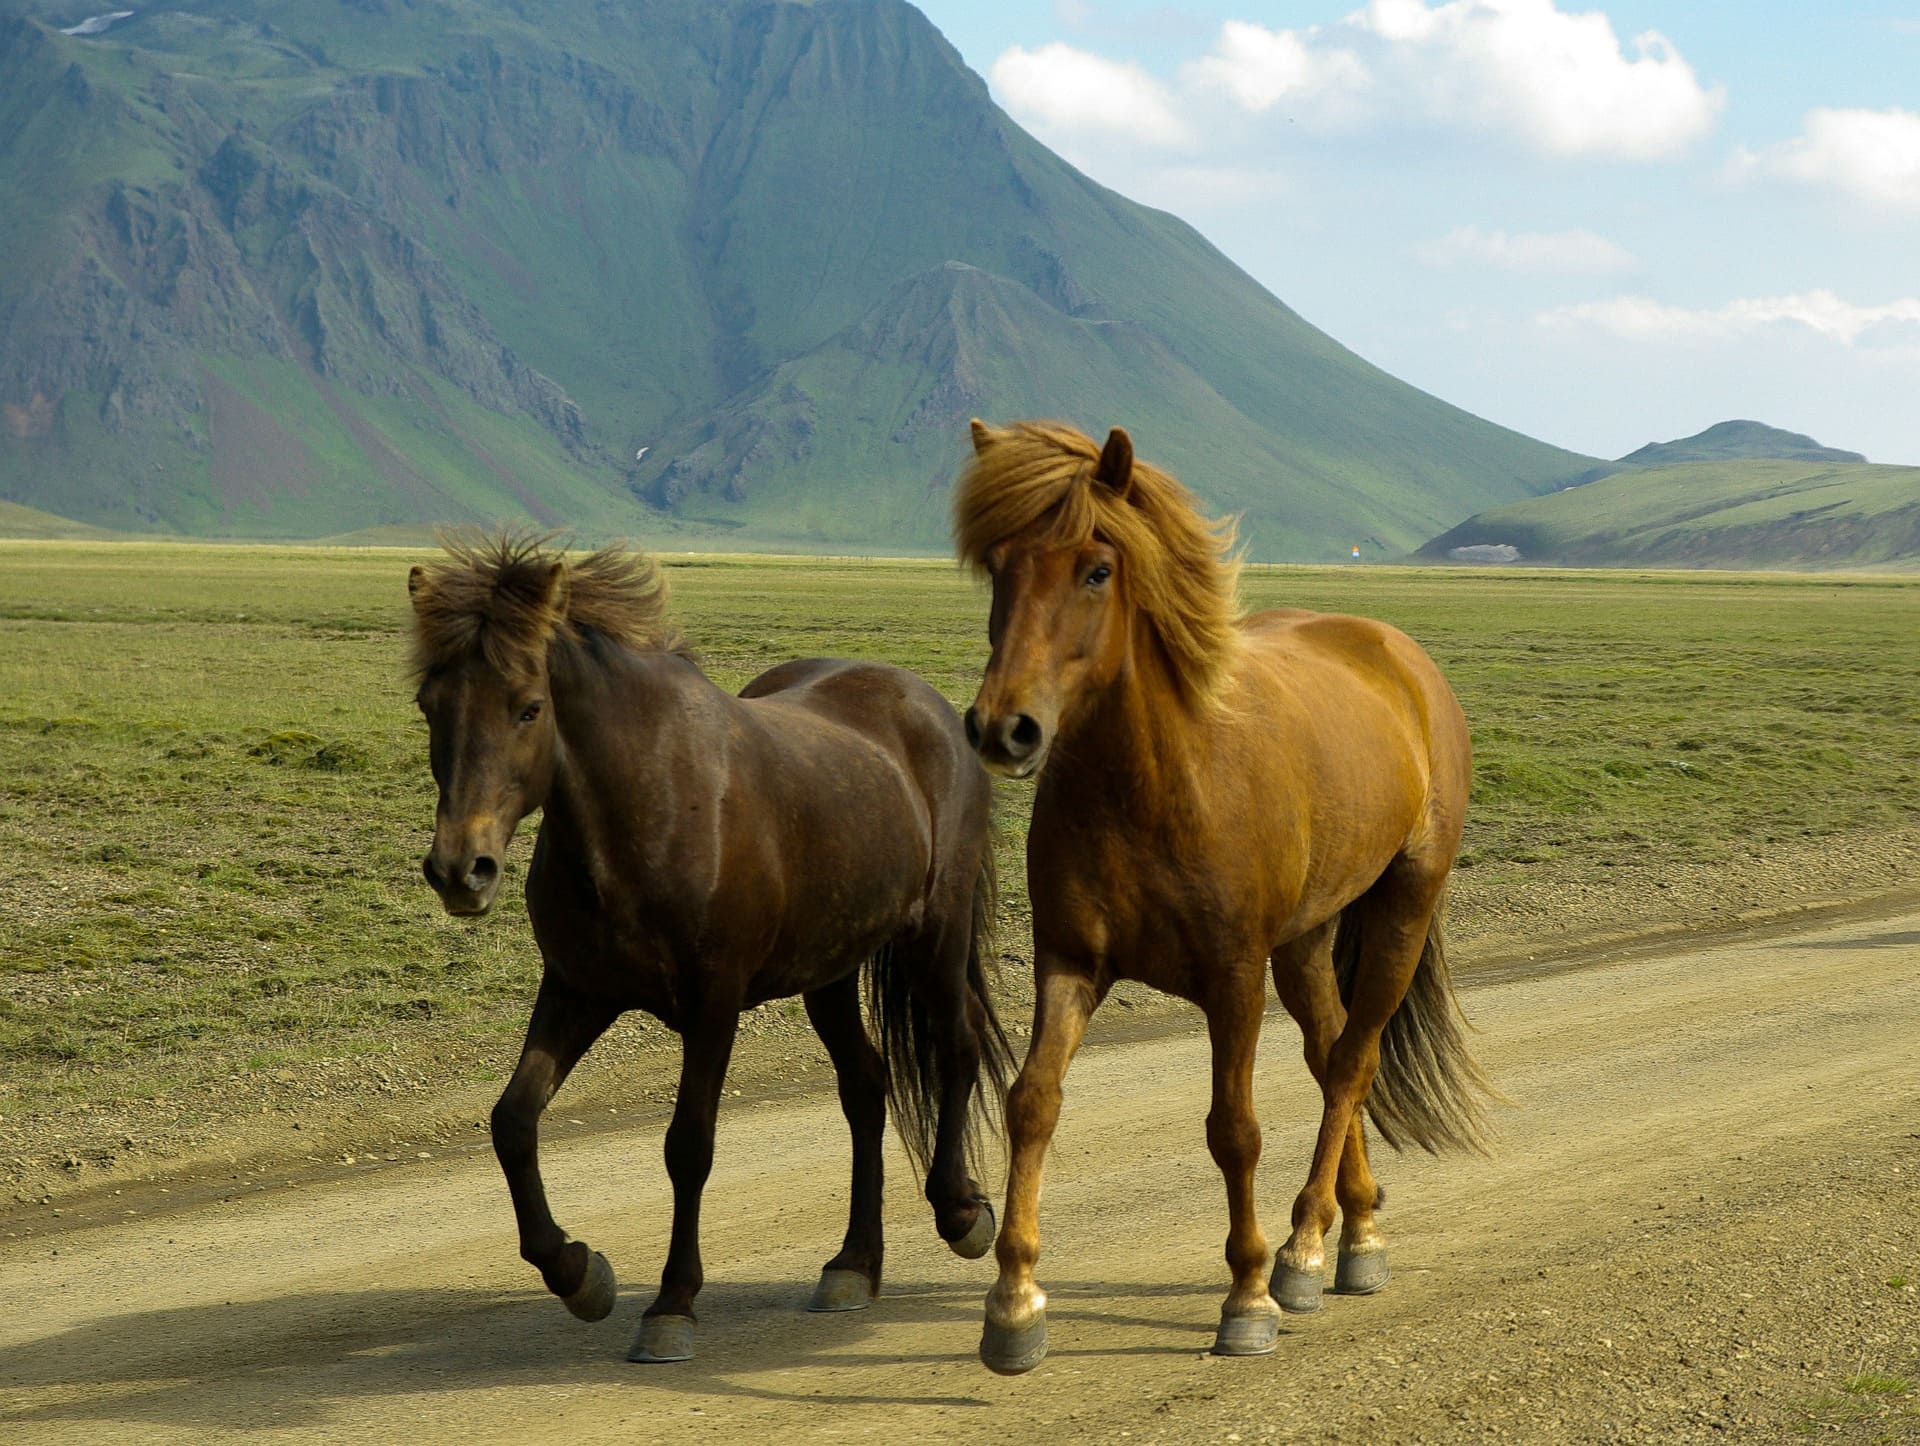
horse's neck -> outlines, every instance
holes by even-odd
[[[702,694],[726,695],[691,663],[674,655],[635,655],[607,660],[588,656],[583,647],[573,644],[569,656],[551,659],[549,676],[557,735],[553,780],[546,804],[546,816],[583,844],[593,844],[612,828],[630,832],[635,824],[634,807],[666,796],[665,788],[646,786],[648,774],[672,772],[678,751],[673,745],[689,725]]]
[[[1108,689],[1094,699],[1056,740],[1046,769],[1049,791],[1056,790],[1077,809],[1111,809],[1138,823],[1151,815],[1184,813],[1196,792],[1197,773],[1208,750],[1207,722],[1195,716],[1173,681],[1166,660],[1144,639],[1125,670]]]

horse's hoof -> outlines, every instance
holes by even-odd
[[[1319,1271],[1307,1271],[1282,1263],[1277,1263],[1272,1274],[1269,1290],[1282,1311],[1298,1314],[1312,1313],[1320,1308],[1323,1287],[1323,1273]]]
[[[1278,1311],[1271,1312],[1248,1315],[1229,1315],[1223,1312],[1212,1351],[1216,1355],[1228,1357],[1255,1356],[1271,1353],[1275,1348],[1279,1333]]]
[[[974,1224],[965,1236],[958,1240],[949,1242],[950,1249],[961,1257],[970,1260],[980,1258],[991,1248],[997,1233],[997,1221],[991,1202],[983,1200]]]
[[[825,1313],[861,1310],[869,1307],[876,1293],[868,1277],[862,1271],[828,1268],[823,1271],[806,1308],[810,1312]]]
[[[983,1364],[997,1374],[1010,1376],[1023,1374],[1033,1369],[1047,1354],[1047,1327],[1043,1309],[1026,1326],[1016,1329],[999,1326],[989,1319],[984,1326],[979,1352]]]
[[[614,1272],[605,1256],[597,1251],[593,1251],[582,1283],[574,1292],[562,1298],[569,1311],[580,1319],[591,1322],[602,1320],[611,1313],[617,1298],[617,1282]]]
[[[1344,1295],[1370,1295],[1380,1290],[1390,1279],[1385,1249],[1376,1249],[1352,1254],[1343,1251],[1338,1255],[1333,1292]]]
[[[671,1315],[644,1317],[640,1328],[627,1354],[629,1362],[660,1363],[689,1360],[694,1356],[694,1321],[690,1317]]]

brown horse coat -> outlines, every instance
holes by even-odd
[[[416,614],[415,662],[439,795],[434,842],[423,868],[450,913],[484,914],[498,889],[506,847],[520,819],[545,811],[527,882],[528,909],[545,968],[520,1063],[493,1114],[493,1137],[515,1204],[523,1255],[577,1314],[597,1320],[614,1304],[611,1267],[553,1222],[538,1169],[537,1119],[574,1064],[621,1011],[643,1008],[683,1035],[683,1068],[665,1151],[676,1202],[666,1268],[630,1358],[678,1360],[692,1354],[694,1297],[702,1283],[697,1224],[722,1084],[740,1012],[764,1000],[799,994],[835,1065],[854,1146],[852,1203],[845,1245],[823,1271],[815,1308],[858,1309],[878,1291],[881,1272],[881,1135],[889,1097],[944,1237],[960,1254],[983,1254],[995,1227],[981,1187],[967,1174],[970,1102],[981,1080],[998,1093],[1007,1052],[987,987],[993,893],[989,785],[948,702],[918,677],[889,665],[818,659],[780,664],[733,697],[712,683],[678,646],[654,565],[616,548],[573,562],[522,536],[449,544],[450,560],[409,576]],[[856,982],[865,965],[879,1048],[862,1025]]]
[[[1243,619],[1235,603],[1231,528],[1206,522],[1174,479],[1133,458],[1130,438],[1117,428],[1103,449],[1069,427],[1031,422],[996,431],[975,422],[976,460],[955,495],[959,552],[992,579],[991,660],[966,727],[987,766],[1016,777],[1040,773],[1027,845],[1038,1004],[1029,1055],[1008,1101],[1012,1160],[997,1286],[989,1297],[982,1357],[1003,1372],[1029,1369],[1045,1350],[1044,1296],[1034,1283],[1040,1167],[1060,1107],[1062,1078],[1093,1011],[1117,978],[1136,979],[1197,1003],[1206,1013],[1214,1047],[1214,1099],[1207,1139],[1228,1183],[1230,1291],[1216,1349],[1236,1355],[1271,1349],[1277,1327],[1251,1185],[1261,1143],[1250,1088],[1267,971],[1303,1030],[1307,1059],[1326,1096],[1321,1135],[1273,1281],[1283,1307],[1317,1306],[1323,1236],[1338,1204],[1346,1219],[1339,1288],[1374,1290],[1386,1275],[1358,1112],[1365,1103],[1389,1140],[1432,1147],[1476,1142],[1480,1077],[1461,1040],[1438,926],[1447,876],[1460,842],[1470,782],[1470,737],[1455,697],[1425,652],[1392,626],[1364,619],[1279,609]]]

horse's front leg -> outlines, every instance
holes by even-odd
[[[1206,1013],[1212,1052],[1212,1104],[1206,1123],[1208,1147],[1225,1180],[1230,1224],[1225,1253],[1232,1275],[1232,1287],[1224,1306],[1213,1352],[1226,1356],[1261,1355],[1273,1350],[1279,1333],[1279,1309],[1267,1288],[1268,1243],[1256,1217],[1255,1174],[1261,1151],[1261,1130],[1253,1107],[1252,1074],[1264,1007],[1264,970],[1256,963],[1249,975],[1243,969],[1208,1002]]]
[[[605,1257],[569,1237],[554,1221],[547,1202],[538,1162],[538,1119],[577,1061],[620,1013],[616,1006],[565,988],[549,973],[542,978],[518,1066],[491,1114],[492,1141],[511,1194],[518,1225],[521,1256],[539,1269],[547,1286],[576,1315],[587,1320],[600,1320],[612,1311],[616,1296],[616,1279]]]
[[[995,1247],[1000,1276],[987,1297],[980,1356],[989,1369],[1008,1375],[1023,1373],[1037,1365],[1046,1353],[1045,1296],[1035,1282],[1033,1268],[1039,1256],[1038,1208],[1043,1160],[1061,1112],[1063,1078],[1103,992],[1091,976],[1045,957],[1037,961],[1035,1019],[1027,1058],[1007,1099],[1007,1125],[1010,1156],[1005,1219]]]
[[[729,1001],[692,1016],[683,1027],[683,1060],[674,1115],[665,1136],[665,1162],[673,1186],[674,1206],[670,1244],[658,1295],[646,1311],[627,1358],[633,1362],[663,1362],[689,1359],[693,1354],[694,1328],[693,1302],[704,1281],[699,1248],[699,1217],[702,1193],[712,1165],[718,1103],[738,1023],[738,1009]]]

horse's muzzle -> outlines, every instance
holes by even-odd
[[[967,709],[963,719],[967,739],[989,771],[1006,777],[1019,778],[1028,776],[1037,770],[1045,755],[1046,733],[1038,720],[1026,713],[1014,713],[991,719],[982,718],[978,706]]]
[[[450,866],[436,851],[430,851],[423,862],[423,874],[441,900],[447,913],[460,916],[482,916],[490,910],[498,885],[500,873],[498,861],[484,853]]]

